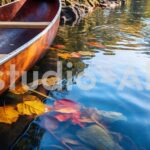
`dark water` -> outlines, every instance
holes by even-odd
[[[49,51],[45,58],[39,62],[37,66],[35,66],[33,70],[40,70],[40,75],[44,74],[45,71],[50,70],[56,70],[58,60],[63,62],[63,90],[55,90],[48,93],[55,99],[60,99],[65,98],[73,100],[88,108],[96,108],[108,112],[117,112],[121,114],[117,121],[110,121],[107,125],[108,130],[114,133],[119,133],[123,139],[121,145],[124,150],[150,150],[150,71],[149,73],[150,60],[150,0],[132,0],[128,2],[127,7],[123,7],[112,10],[108,9],[103,10],[99,9],[85,18],[80,24],[73,27],[68,26],[60,27],[55,44],[61,44],[65,45],[65,51],[69,52],[88,51],[92,52],[93,56],[91,56],[91,53],[81,58],[62,59],[57,56],[58,51]],[[50,148],[51,142],[55,138],[43,129],[36,125],[43,121],[45,116],[43,116],[34,121],[25,132],[18,140],[15,146],[18,148],[44,149],[62,149],[57,142]],[[87,45],[87,42],[94,42],[103,44],[106,48],[98,48]],[[66,84],[67,75],[68,70],[73,72],[73,80]],[[74,133],[74,129],[69,128],[66,133]],[[67,67],[68,63],[72,63],[72,67]],[[59,130],[66,125],[62,124]],[[87,149],[98,149],[89,147]],[[61,136],[66,134],[61,132]],[[83,150],[83,146],[79,148]],[[80,149],[77,147],[73,149]]]

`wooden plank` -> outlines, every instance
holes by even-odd
[[[4,21],[1,22],[0,20],[0,28],[29,28],[34,29],[43,28],[47,27],[50,23],[51,22],[7,22],[9,21],[3,22]]]

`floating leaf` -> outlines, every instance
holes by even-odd
[[[16,85],[15,88],[10,90],[10,92],[14,94],[19,94],[17,95],[22,94],[23,94],[27,92],[28,92],[29,88],[28,86],[20,83]]]
[[[95,56],[95,53],[90,51],[79,51],[78,53],[82,56]]]
[[[86,43],[86,45],[91,46],[98,48],[105,48],[107,47],[103,45],[103,44],[95,42],[90,42]]]
[[[19,117],[19,113],[16,111],[14,107],[10,106],[6,106],[4,107],[0,107],[0,122],[3,123],[11,124],[17,121],[18,117]]]
[[[71,57],[76,58],[80,58],[81,56],[81,54],[76,52],[72,52],[71,55]]]
[[[73,113],[78,112],[78,111],[80,108],[79,104],[76,103],[70,100],[66,99],[62,99],[62,100],[55,101],[54,104],[54,111],[62,113]]]
[[[17,105],[17,109],[21,116],[22,115],[35,115],[33,114],[37,115],[40,115],[49,111],[50,111],[50,107],[42,103],[41,101],[34,100],[32,101],[24,101],[24,102]]]
[[[59,53],[56,55],[63,59],[68,59],[72,57],[69,53]]]
[[[122,150],[122,148],[116,143],[114,142],[112,137],[109,133],[107,129],[104,129],[99,126],[95,125],[91,125],[91,126],[83,128],[83,129],[78,131],[77,134],[78,138],[83,142],[88,145],[90,145],[94,149],[111,150]]]
[[[65,47],[65,45],[59,44],[55,45],[54,46],[54,47],[60,49],[64,49]]]

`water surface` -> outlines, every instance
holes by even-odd
[[[63,90],[57,91],[59,90],[50,91],[49,95],[56,99],[60,99],[65,98],[73,100],[88,108],[97,108],[98,110],[118,112],[127,119],[123,119],[109,123],[107,127],[111,132],[118,133],[124,138],[123,142],[121,144],[122,148],[126,150],[137,150],[135,149],[144,150],[150,150],[150,118],[149,120],[150,112],[150,73],[149,71],[150,61],[150,5],[149,0],[139,1],[141,0],[133,0],[128,2],[127,6],[110,10],[109,8],[104,10],[98,9],[84,19],[80,24],[73,27],[67,26],[60,27],[55,44],[61,44],[65,45],[65,51],[70,53],[72,52],[89,51],[95,54],[93,56],[89,55],[79,58],[62,59],[57,56],[58,51],[54,51],[50,50],[43,60],[41,60],[33,70],[40,70],[41,75],[48,70],[56,70],[58,60],[63,62],[63,81],[66,81],[67,77],[67,71],[73,71],[73,81],[70,83],[63,82]],[[16,145],[19,146],[23,145],[34,148],[44,149],[44,145],[50,145],[49,141],[53,139],[47,132],[39,128],[34,121],[23,136],[18,140]],[[104,48],[97,48],[94,46],[87,46],[88,42],[93,42],[100,43],[106,47]],[[70,62],[73,66],[68,66],[66,65]],[[53,149],[60,149],[57,147],[53,147]],[[28,136],[28,140],[24,139]],[[72,130],[67,132],[73,132]]]

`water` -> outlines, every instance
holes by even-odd
[[[58,99],[67,98],[75,101],[88,108],[96,108],[99,110],[110,112],[112,111],[121,113],[126,119],[121,119],[118,121],[112,122],[107,124],[108,131],[118,133],[122,136],[123,140],[121,144],[122,148],[127,150],[131,149],[132,150],[150,150],[150,121],[149,117],[150,113],[150,92],[149,94],[150,86],[149,67],[150,63],[150,1],[146,0],[142,1],[138,0],[133,0],[128,2],[127,6],[119,8],[113,10],[107,9],[104,10],[98,9],[93,13],[86,17],[80,24],[73,27],[69,26],[60,27],[55,44],[61,44],[65,45],[65,49],[68,53],[82,51],[91,51],[94,56],[89,55],[85,57],[80,58],[62,59],[57,56],[58,51],[49,51],[45,58],[38,63],[32,70],[40,70],[40,76],[42,76],[46,70],[56,70],[57,60],[61,60],[63,63],[63,80],[65,81],[67,77],[67,71],[73,71],[73,82],[68,85],[64,81],[63,90],[59,91],[55,90],[49,93],[53,98]],[[44,149],[44,145],[50,145],[54,138],[46,131],[38,126],[34,121],[29,127],[23,136],[19,138],[16,145],[19,147],[21,145],[31,147]],[[93,42],[100,43],[106,47],[104,48],[97,48],[94,46],[88,46],[87,42]],[[69,68],[66,66],[69,62],[73,64],[73,67]],[[61,147],[54,147],[51,149],[61,149]],[[38,122],[39,125],[42,119],[44,120],[44,116]],[[71,133],[74,131],[69,128]],[[53,143],[57,144],[59,143],[55,142]]]

